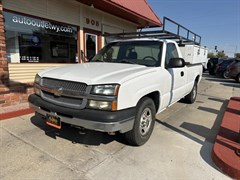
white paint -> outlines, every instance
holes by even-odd
[[[148,67],[140,65],[134,64],[106,63],[100,63],[94,62],[85,64],[73,65],[51,69],[38,73],[42,77],[46,77],[79,82],[83,82],[89,85],[106,84],[120,84],[120,87],[118,97],[118,110],[124,109],[136,106],[139,100],[146,95],[153,92],[158,92],[160,95],[160,105],[158,112],[162,111],[164,109],[177,101],[182,98],[192,90],[196,77],[200,76],[201,79],[202,70],[202,66],[198,65],[190,67],[176,68],[170,68],[166,70],[164,66],[158,67]],[[161,40],[166,48],[166,43],[173,43],[176,45],[179,56],[182,57],[179,49],[177,44],[173,41],[169,40]],[[163,47],[162,58],[162,64],[164,64],[166,50],[167,49]],[[184,73],[184,76],[181,76],[181,73]],[[144,39],[147,41],[150,39]]]

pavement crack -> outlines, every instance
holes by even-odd
[[[122,147],[118,150],[113,152],[114,153],[111,153],[104,158],[100,161],[97,162],[99,163],[97,163],[88,169],[84,171],[85,175],[97,167],[102,165],[107,161],[113,159],[115,155],[116,155],[126,148],[128,146],[124,146]]]

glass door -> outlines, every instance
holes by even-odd
[[[98,41],[97,43],[97,38],[98,36],[94,34],[86,33],[85,34],[85,50],[86,56],[88,60],[92,58],[97,52],[97,47],[98,47],[97,45]]]

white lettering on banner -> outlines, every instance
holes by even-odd
[[[24,24],[29,26],[45,28],[46,29],[53,30],[57,32],[60,32],[73,33],[73,31],[72,27],[68,26],[55,25],[47,21],[42,20],[32,19],[24,17],[13,16],[12,21],[15,23]]]

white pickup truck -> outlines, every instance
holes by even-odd
[[[38,113],[46,117],[46,123],[60,129],[61,123],[65,123],[81,127],[88,129],[112,133],[117,132],[124,133],[128,142],[133,145],[143,145],[150,137],[154,127],[155,115],[181,99],[184,98],[187,103],[193,103],[197,95],[197,88],[202,75],[202,67],[201,63],[190,64],[185,62],[182,56],[179,46],[176,41],[156,38],[137,38],[114,41],[108,44],[88,63],[69,65],[45,70],[37,74],[35,78],[35,93],[29,97],[30,106]]]

